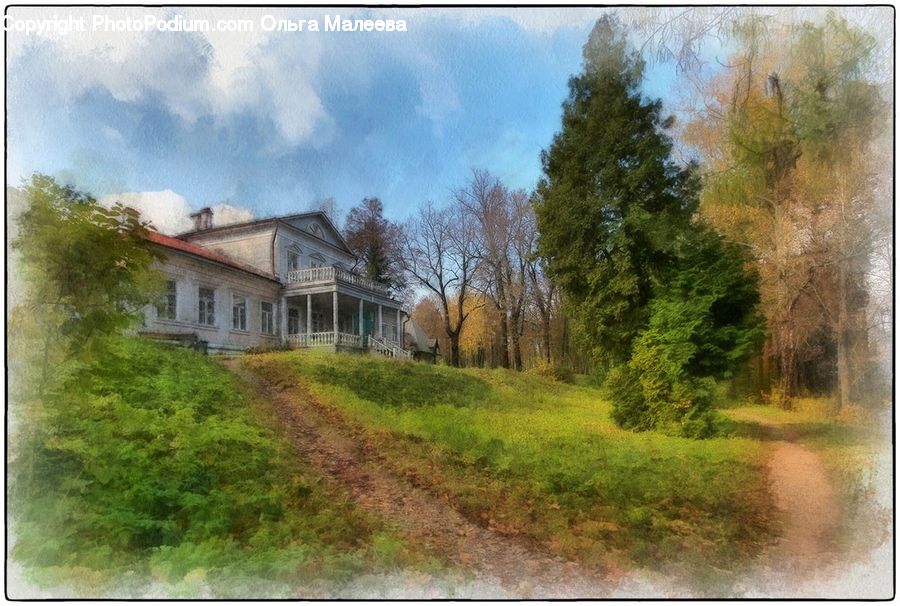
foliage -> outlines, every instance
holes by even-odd
[[[16,445],[10,496],[16,540],[11,554],[42,583],[72,582],[88,595],[101,595],[129,577],[138,596],[152,580],[176,585],[199,577],[215,595],[241,595],[240,591],[252,591],[252,580],[269,583],[267,591],[283,591],[312,579],[338,580],[371,567],[381,555],[372,545],[383,533],[378,524],[356,511],[345,498],[297,463],[283,440],[271,428],[272,421],[245,396],[234,377],[207,357],[132,338],[111,338],[102,360],[69,366],[44,399],[39,418],[28,419]],[[83,586],[91,578],[97,585]]]
[[[769,350],[778,364],[777,391],[786,405],[804,389],[822,393],[837,386],[843,407],[849,404],[854,375],[864,374],[870,359],[865,316],[872,283],[867,277],[880,232],[883,243],[887,235],[876,228],[877,166],[890,164],[888,146],[875,146],[878,125],[888,109],[874,81],[876,39],[831,12],[822,24],[802,23],[789,27],[749,20],[738,29],[739,52],[727,62],[733,67],[709,86],[707,109],[689,129],[690,143],[703,152],[707,173],[702,201],[703,216],[732,240],[744,243],[754,258],[760,277],[762,306],[769,328]],[[882,194],[884,207],[890,196]]]
[[[655,428],[675,430],[689,437],[709,437],[714,431],[710,410],[714,402],[717,380],[730,378],[733,372],[757,347],[763,336],[763,325],[756,311],[758,300],[755,277],[744,270],[744,257],[733,247],[725,246],[714,233],[701,231],[680,253],[679,268],[667,282],[667,290],[651,302],[649,327],[638,337],[627,369],[619,369],[609,377],[607,391],[613,399],[613,417],[621,426],[639,430]]]
[[[567,366],[559,364],[552,364],[542,361],[533,367],[527,370],[526,373],[533,374],[550,380],[562,382],[572,382],[574,379],[574,372]]]
[[[24,305],[18,312],[38,319],[41,324],[40,332],[48,338],[63,338],[71,350],[82,349],[94,335],[106,335],[129,326],[137,319],[140,308],[151,300],[154,288],[159,286],[159,279],[148,268],[156,256],[143,236],[147,227],[136,210],[117,204],[110,209],[102,208],[94,198],[71,187],[59,185],[51,177],[35,174],[23,188],[27,206],[17,220],[18,234],[11,246],[20,254],[20,268],[27,290]]]
[[[769,509],[761,447],[752,441],[727,438],[695,441],[653,433],[636,434],[618,429],[610,419],[610,406],[597,389],[552,381],[536,375],[505,370],[464,369],[303,351],[246,357],[241,362],[271,380],[289,384],[302,383],[318,401],[338,413],[336,418],[365,431],[365,438],[385,454],[385,464],[417,484],[438,490],[468,517],[503,532],[533,538],[557,554],[600,566],[647,565],[678,568],[694,554],[702,554],[691,562],[695,572],[736,567],[742,558],[758,552],[773,531],[768,522]]]
[[[615,19],[606,16],[597,22],[584,49],[584,71],[569,80],[569,96],[563,106],[562,128],[542,157],[545,176],[539,185],[536,201],[540,253],[546,257],[551,278],[558,283],[583,345],[592,352],[596,361],[622,363],[630,358],[633,341],[649,322],[649,305],[662,272],[671,267],[681,235],[690,229],[690,218],[696,207],[697,182],[692,166],[680,167],[670,159],[672,144],[665,132],[673,123],[662,115],[661,101],[646,101],[640,90],[644,64],[637,52],[628,49],[625,35]]]
[[[275,351],[285,351],[291,349],[291,344],[279,342],[267,342],[247,348],[244,352],[248,354],[252,354],[267,353]]]
[[[377,198],[364,198],[361,203],[350,210],[347,216],[344,236],[351,250],[363,262],[366,277],[384,285],[399,290],[406,286],[399,258],[400,238],[400,227],[383,217],[383,203]]]

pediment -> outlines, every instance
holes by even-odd
[[[285,223],[318,239],[324,241],[349,253],[350,251],[341,235],[324,213],[311,213],[311,214],[288,217],[282,219]]]

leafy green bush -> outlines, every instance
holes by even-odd
[[[617,425],[626,429],[641,430],[647,430],[652,428],[652,420],[649,414],[649,407],[643,394],[643,390],[640,382],[640,375],[631,365],[620,365],[611,369],[606,378],[603,388],[606,398],[612,402],[611,416]]]
[[[749,356],[762,338],[762,323],[755,309],[758,298],[754,277],[744,271],[741,254],[724,246],[715,234],[701,234],[682,251],[682,266],[668,282],[665,291],[651,302],[649,326],[635,340],[630,361],[607,377],[607,392],[614,402],[613,418],[623,427],[637,430],[656,429],[699,438],[712,436],[715,424],[711,410],[717,395],[716,380],[730,377],[737,365]]]
[[[559,364],[551,364],[546,362],[542,362],[537,365],[525,371],[527,374],[531,374],[546,378],[554,381],[565,382],[572,382],[574,378],[574,373],[572,369],[566,366]]]
[[[234,377],[205,356],[132,338],[113,338],[106,343],[105,353],[94,362],[62,367],[62,377],[44,396],[39,417],[26,419],[13,468],[11,499],[17,540],[12,555],[31,570],[55,571],[55,576],[70,581],[83,577],[83,570],[96,571],[111,584],[128,571],[139,571],[143,577],[174,584],[199,576],[220,594],[240,593],[242,585],[227,587],[229,579],[239,576],[292,584],[315,578],[337,579],[367,568],[369,560],[382,564],[387,555],[371,546],[379,531],[377,524],[354,509],[349,501],[295,462],[286,444],[268,427],[269,421],[242,392]],[[101,590],[93,586],[83,591],[100,596]]]
[[[245,350],[245,354],[259,354],[280,351],[287,351],[291,349],[291,345],[287,343],[283,343],[280,341],[275,342],[259,344]]]

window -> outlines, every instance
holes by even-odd
[[[157,306],[157,314],[159,318],[174,320],[177,318],[177,283],[173,280],[168,280],[166,283],[166,291],[162,303]]]
[[[288,334],[301,334],[300,325],[300,309],[291,306],[288,310]]]
[[[275,333],[274,326],[274,321],[273,304],[270,302],[260,302],[261,316],[261,332],[264,334],[269,334],[271,335]]]
[[[287,270],[290,271],[300,269],[300,255],[298,251],[294,250],[288,250],[287,255]]]
[[[247,306],[245,297],[237,295],[233,295],[232,316],[232,328],[236,330],[247,330]]]
[[[198,319],[199,323],[205,325],[214,326],[216,321],[215,316],[215,292],[213,288],[199,287]]]
[[[312,268],[324,267],[325,263],[324,258],[320,255],[318,254],[310,256],[309,266]]]

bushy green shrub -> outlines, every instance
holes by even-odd
[[[267,353],[279,351],[287,351],[293,348],[289,343],[283,343],[280,341],[275,341],[277,342],[265,343],[253,346],[245,350],[245,353],[250,355]]]
[[[640,380],[640,373],[628,364],[614,367],[607,375],[604,385],[604,391],[606,398],[612,402],[611,416],[619,427],[640,431],[651,429],[653,424]]]
[[[570,367],[558,364],[553,364],[542,361],[535,366],[525,371],[527,374],[531,374],[543,377],[551,380],[568,383],[572,381],[574,377],[574,373]]]
[[[711,412],[717,393],[716,380],[729,377],[738,364],[750,355],[762,337],[762,324],[755,308],[758,299],[753,276],[744,272],[741,255],[725,247],[713,233],[700,236],[682,251],[682,268],[669,280],[665,291],[651,302],[649,326],[636,338],[629,362],[610,372],[606,382],[608,395],[614,402],[613,417],[620,426],[637,430],[658,429],[691,437],[708,437],[714,433],[714,418]]]

